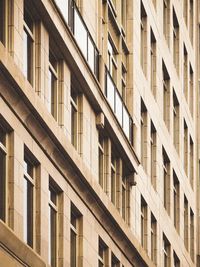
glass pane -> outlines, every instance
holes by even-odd
[[[4,0],[2,1],[0,1],[0,40],[5,46],[5,14],[4,16],[5,12],[4,5]]]
[[[77,221],[77,217],[73,211],[71,211],[71,217],[70,221],[74,228],[76,229],[77,225],[76,226]]]
[[[73,105],[71,103],[71,142],[73,146],[77,149],[77,111]]]
[[[55,190],[51,187],[49,189],[50,196],[50,200],[55,204],[53,205],[57,205],[57,194]]]
[[[30,37],[26,31],[24,29],[23,40],[23,72],[25,76],[30,83],[32,83],[32,59],[33,55],[32,50],[32,41]]]
[[[2,130],[4,129],[0,127],[0,142],[5,146],[6,135],[4,130]]]
[[[33,245],[33,187],[31,183],[25,179],[24,180],[24,212],[23,216],[24,222],[24,240],[28,245],[32,247]]]
[[[5,184],[6,174],[5,176],[6,172],[6,156],[3,151],[0,150],[0,220],[1,218],[4,222],[5,220]]]
[[[99,183],[103,189],[103,154],[100,148],[99,149]]]
[[[70,266],[72,267],[76,267],[76,252],[77,254],[76,249],[76,234],[71,228],[70,241]]]
[[[116,110],[115,109],[116,116],[117,118],[121,126],[122,126],[122,110],[123,106],[122,101],[120,97],[118,92],[116,90],[116,96],[115,94],[116,98],[116,106],[115,104]]]
[[[90,67],[93,72],[95,71],[94,68],[94,59],[95,51],[94,46],[90,38],[88,38],[88,62]]]
[[[125,133],[129,140],[130,136],[130,126],[129,121],[130,123],[129,116],[129,115],[125,107],[123,107],[123,129]]]
[[[56,85],[57,80],[56,78],[50,69],[49,70],[49,87],[48,98],[48,102],[47,106],[49,111],[52,115],[52,116],[56,117],[56,100],[57,102],[56,96],[57,98]]]
[[[111,80],[111,79],[107,73],[107,98],[110,105],[113,111],[114,111],[115,103],[114,104],[115,100],[115,96],[114,98],[115,92],[115,88]]]
[[[74,32],[75,38],[86,59],[87,59],[87,32],[78,14],[76,10],[75,9],[74,18]]]
[[[49,238],[49,262],[52,267],[55,267],[56,265],[56,211],[54,210],[49,206]]]
[[[55,0],[55,1],[61,12],[66,22],[68,22],[68,0]]]
[[[112,169],[111,172],[111,200],[114,205],[115,203],[115,186],[116,188],[115,179],[115,173]]]

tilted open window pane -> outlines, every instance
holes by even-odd
[[[125,133],[129,140],[130,136],[130,122],[129,115],[125,107],[123,105],[123,129]]]
[[[55,0],[55,1],[61,12],[66,22],[68,22],[68,0]]]
[[[122,101],[118,92],[116,90],[116,96],[115,94],[116,100],[115,110],[116,116],[117,118],[121,126],[122,126],[122,111],[123,105]]]
[[[86,30],[84,25],[83,24],[77,11],[75,9],[74,14],[74,32],[75,38],[86,59],[87,59],[87,30]]]
[[[115,107],[115,88],[110,77],[109,76],[108,74],[107,76],[107,98],[110,105],[113,111],[114,111]]]
[[[95,60],[94,55],[95,57],[95,51],[94,46],[90,38],[88,38],[88,61],[89,65],[93,72],[95,72],[95,67],[94,69],[95,64]]]

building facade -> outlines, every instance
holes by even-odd
[[[0,267],[41,267],[45,266],[58,267],[144,267],[148,266],[175,267],[200,266],[200,234],[199,159],[200,154],[199,101],[199,26],[200,2],[195,0],[5,0],[0,0]]]

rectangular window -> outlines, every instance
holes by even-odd
[[[190,15],[189,13],[190,17],[190,23],[189,28],[190,26],[189,31],[190,38],[192,45],[193,43],[193,37],[194,29],[193,31],[194,25],[194,7],[193,0],[190,0],[190,13],[189,11]]]
[[[142,248],[143,246],[146,251],[147,249],[147,204],[142,196],[141,197],[141,242]]]
[[[123,29],[126,33],[126,21],[127,7],[127,0],[123,0],[122,2],[121,0],[121,18]]]
[[[117,50],[110,36],[108,39],[108,63],[107,67],[108,65],[108,70],[115,84],[116,84],[117,80]]]
[[[189,214],[188,207],[188,201],[186,197],[184,195],[184,244],[187,250],[188,250],[188,246],[189,232],[189,228],[188,223],[189,217],[188,212]]]
[[[194,244],[195,240],[194,239],[194,214],[192,210],[190,208],[190,255],[192,260],[194,261]]]
[[[127,92],[126,88],[127,84],[127,63],[128,57],[125,50],[123,49],[122,57],[123,61],[122,60],[121,76],[122,86],[121,91],[121,95],[124,103],[127,103]]]
[[[190,64],[190,68],[189,81],[189,106],[192,117],[193,116],[194,104],[194,79],[193,70]]]
[[[173,56],[174,64],[176,68],[178,75],[179,73],[179,25],[177,17],[173,8]]]
[[[183,71],[184,78],[183,76],[184,84],[183,89],[186,100],[188,103],[188,55],[185,45],[184,46],[184,52],[183,50],[184,54]]]
[[[113,150],[112,149],[111,156],[111,200],[114,205],[117,205],[117,159],[115,154]]]
[[[31,247],[33,247],[34,237],[34,231],[33,233],[34,225],[34,190],[36,175],[36,161],[34,161],[32,155],[25,148],[24,153],[24,177],[23,181],[24,189],[24,193],[23,191],[24,196],[23,200],[24,206],[23,222],[24,232],[24,241]]]
[[[150,53],[151,57],[151,78],[150,76],[151,80],[151,90],[154,96],[155,98],[156,96],[156,76],[157,68],[156,59],[157,61],[156,52],[156,40],[153,32],[151,28],[151,49]]]
[[[163,33],[165,38],[167,42],[168,47],[169,46],[170,40],[170,0],[163,0]]]
[[[170,78],[168,72],[164,63],[164,61],[162,65],[163,79],[163,119],[168,129],[169,131],[170,129]]]
[[[190,160],[190,174],[189,178],[190,176],[190,182],[193,189],[194,183],[194,144],[192,139],[190,136],[190,156],[189,154]]]
[[[151,258],[152,260],[156,265],[157,261],[157,222],[153,214],[151,212]]]
[[[173,254],[173,266],[176,267],[180,267],[180,261],[178,257],[174,251]]]
[[[141,99],[141,163],[145,171],[147,170],[147,110],[143,101]]]
[[[151,182],[155,190],[156,190],[156,178],[157,174],[156,170],[157,166],[157,143],[156,145],[157,139],[157,135],[155,127],[152,121],[151,122],[151,130],[150,149],[151,165]]]
[[[146,63],[147,57],[147,15],[144,7],[142,1],[141,2],[141,28],[140,39],[141,37],[140,45],[141,43],[140,50],[140,56],[141,66],[143,71],[146,76],[147,74],[147,61]]]
[[[78,91],[75,87],[73,84],[71,87],[71,142],[72,144],[81,156],[82,146],[81,148],[82,142],[81,143],[82,130],[82,115],[81,117],[82,111],[82,107],[81,96]]]
[[[48,89],[49,87],[48,94],[48,110],[57,121],[58,100],[58,66],[56,57],[54,55],[50,49],[49,51],[49,74],[48,72],[49,78],[49,82]]]
[[[173,170],[173,204],[174,210],[173,208],[174,214],[174,225],[178,232],[179,232],[180,220],[180,187],[178,179],[175,172]]]
[[[116,256],[112,253],[111,258],[111,267],[120,267],[120,263]]]
[[[126,221],[124,222],[129,223],[130,213],[130,188],[129,183],[127,179],[126,171],[126,167],[123,163],[122,172],[122,210],[122,218]]]
[[[34,59],[33,50],[34,37],[33,26],[33,20],[30,14],[27,10],[26,5],[24,5],[24,21],[23,40],[23,72],[28,81],[33,85],[33,67],[34,69],[33,62],[33,57]]]
[[[187,177],[188,175],[188,128],[186,123],[184,119],[184,168],[186,175]]]
[[[7,174],[6,176],[7,162],[7,136],[4,128],[0,125],[0,219],[4,221],[5,223],[6,219],[6,186],[7,180],[6,182]]]
[[[52,267],[56,267],[57,265],[57,227],[58,201],[58,195],[56,190],[54,186],[50,183],[49,188],[49,263]]]
[[[162,151],[163,157],[163,192],[164,206],[170,216],[170,161],[163,147],[163,153]]]
[[[108,249],[104,242],[103,242],[101,238],[99,238],[98,251],[98,267],[106,267],[108,264]]]
[[[6,21],[6,11],[5,0],[0,0],[0,42],[2,42],[5,47],[6,41],[6,26],[7,28]]]
[[[98,147],[98,171],[99,183],[103,189],[104,187],[104,170],[105,166],[104,161],[105,157],[104,150],[104,140],[101,134],[99,132]]]
[[[71,207],[70,226],[70,267],[73,267],[80,266],[80,262],[82,243],[81,239],[82,229],[82,216],[75,206],[71,203]]]
[[[179,154],[179,146],[180,130],[179,113],[179,103],[176,95],[174,89],[173,92],[173,142],[176,149]]]
[[[170,262],[171,258],[171,246],[168,240],[164,234],[163,235],[163,267],[169,267],[171,266]]]
[[[188,26],[188,0],[184,0],[183,3],[183,14],[186,26]]]

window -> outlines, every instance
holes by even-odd
[[[129,223],[130,213],[130,186],[127,177],[126,171],[126,167],[123,163],[122,172],[122,210],[121,208],[122,214],[122,218],[126,221],[124,222]]]
[[[34,40],[33,25],[33,21],[30,14],[27,10],[25,3],[24,6],[24,21],[23,40],[23,72],[28,81],[33,85],[33,61],[34,55],[33,46]],[[26,3],[26,2],[27,1],[23,2]]]
[[[4,46],[6,43],[6,33],[5,31],[7,26],[6,23],[6,5],[5,0],[0,0],[0,42],[2,42]]]
[[[173,11],[173,56],[174,64],[178,74],[179,74],[179,26],[176,14],[175,13],[174,8]]]
[[[98,161],[99,165],[98,166],[98,171],[99,183],[103,189],[105,187],[104,182],[104,172],[105,174],[104,170],[105,166],[104,159],[105,159],[104,144],[104,140],[101,134],[99,132],[98,147]]]
[[[147,64],[146,59],[147,61],[147,15],[144,7],[142,1],[141,4],[141,40],[140,45],[141,43],[140,50],[140,56],[141,66],[145,75],[147,75]]]
[[[82,100],[81,96],[75,86],[75,85],[72,84],[71,89],[71,142],[72,144],[81,156],[82,149],[81,144],[82,146],[82,141],[81,143],[82,137]]]
[[[24,237],[24,241],[31,247],[33,247],[34,241],[34,190],[36,175],[36,162],[33,158],[29,151],[25,148],[24,153],[24,176],[23,183],[24,189],[23,196],[24,194],[23,200],[24,208],[23,213],[23,217]]]
[[[192,210],[190,208],[190,255],[192,260],[194,261],[194,244],[195,240],[194,239],[194,214]]]
[[[174,251],[173,253],[173,267],[180,267],[180,261],[178,257]]]
[[[145,171],[147,170],[147,110],[145,106],[143,101],[141,99],[141,163]]]
[[[174,214],[174,225],[178,232],[179,232],[180,220],[180,187],[178,179],[175,172],[173,170],[173,206],[174,210],[173,208]]]
[[[164,151],[164,147],[162,152],[163,156],[163,190],[164,206],[170,216],[170,161],[167,155],[165,149]]]
[[[174,89],[173,92],[173,142],[176,149],[179,154],[179,140],[180,136],[178,135],[180,135],[179,131],[180,133],[179,116],[179,103],[176,95]]]
[[[184,168],[186,175],[187,177],[188,175],[188,128],[186,123],[184,119]]]
[[[108,70],[115,84],[116,84],[117,80],[117,55],[116,57],[117,53],[117,50],[110,36],[108,39],[108,63],[107,67],[108,65]]]
[[[170,39],[170,0],[163,0],[163,33],[169,47]]]
[[[190,154],[189,156],[190,160],[190,177],[189,175],[190,179],[190,183],[193,189],[194,183],[194,147],[192,138],[190,136],[190,152],[189,150]]]
[[[121,24],[122,22],[122,26],[124,30],[125,32],[126,30],[126,21],[127,7],[127,0],[123,0],[122,2],[121,0],[121,22],[122,20]]]
[[[142,196],[141,197],[141,242],[142,248],[143,246],[146,251],[147,249],[147,204]]]
[[[162,66],[163,78],[163,119],[168,129],[169,131],[170,129],[170,78],[168,72],[164,63],[164,61]]]
[[[157,171],[156,173],[157,163],[157,143],[156,145],[157,139],[157,135],[155,127],[152,121],[151,122],[151,131],[150,146],[151,167],[151,182],[155,190],[156,188],[156,179]]]
[[[184,88],[183,86],[184,94],[187,102],[188,100],[188,55],[185,45],[184,46],[184,61],[183,72],[184,78],[183,76],[184,84]]]
[[[7,180],[6,182],[7,176],[7,152],[8,154],[7,147],[7,136],[4,128],[0,125],[0,219],[4,221],[5,223],[6,219],[6,186]]]
[[[82,243],[81,239],[82,229],[82,216],[75,206],[71,203],[71,207],[70,226],[70,266],[73,267],[80,266],[80,262]]]
[[[194,29],[193,31],[194,25],[194,21],[193,23],[194,19],[194,7],[193,0],[190,0],[190,8],[189,13],[190,17],[189,32],[191,42],[193,45],[193,37]]]
[[[151,258],[152,260],[156,265],[157,261],[157,222],[153,214],[151,212]]]
[[[189,217],[188,212],[189,214],[188,207],[188,201],[185,195],[184,198],[184,244],[187,250],[188,250],[188,246],[189,232],[189,228],[188,223]]]
[[[188,26],[188,0],[184,0],[183,3],[184,1],[183,6],[183,14],[186,26]]]
[[[164,234],[163,235],[163,267],[169,267],[171,266],[170,262],[171,254],[171,246],[168,240]]]
[[[194,79],[193,70],[191,66],[191,65],[190,63],[190,67],[189,82],[189,106],[192,117],[193,116],[194,104]]]
[[[156,54],[156,40],[153,32],[151,28],[151,49],[150,53],[151,57],[151,77],[150,75],[151,83],[150,81],[151,85],[151,90],[154,96],[155,98],[156,96],[156,85],[157,87],[156,80],[156,76],[157,66],[156,59],[157,61]]]
[[[126,88],[127,84],[127,63],[128,57],[127,53],[123,48],[122,56],[122,60],[121,75],[122,73],[121,78],[122,83],[121,94],[122,98],[124,103],[127,103],[127,92]]]
[[[103,242],[101,238],[99,238],[98,251],[98,267],[106,267],[108,264],[108,249],[104,242]]]
[[[49,52],[49,78],[49,82],[48,89],[49,87],[48,94],[48,110],[57,121],[57,113],[58,105],[57,107],[58,99],[58,72],[57,68],[58,68],[57,64],[57,60],[51,50]]]
[[[118,178],[117,173],[117,159],[115,154],[112,148],[111,157],[111,200],[114,205],[117,205],[117,183],[118,185],[117,178]]]
[[[113,253],[112,252],[111,261],[111,267],[120,267],[120,262],[119,261]]]
[[[52,267],[56,267],[57,265],[57,225],[58,207],[58,194],[54,186],[50,182],[49,189],[49,263]]]

